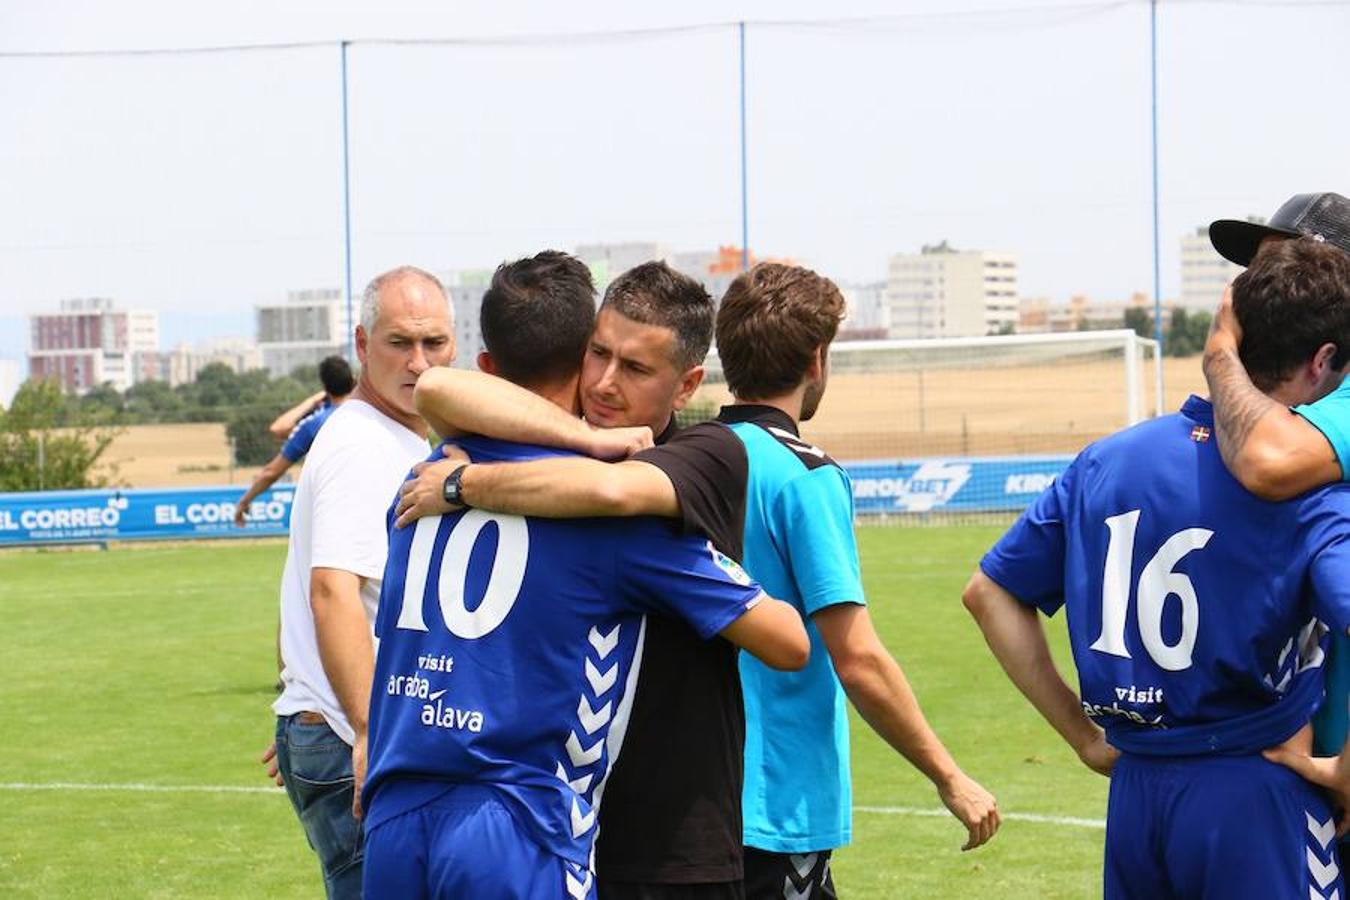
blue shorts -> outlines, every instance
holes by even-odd
[[[1112,772],[1108,807],[1104,888],[1105,900],[1184,900],[1210,898],[1229,900],[1313,900],[1346,894],[1337,860],[1334,815],[1323,793],[1288,769],[1255,756],[1227,757],[1155,758],[1123,753]]]
[[[461,900],[465,898],[491,898],[503,900],[596,900],[592,872],[552,854],[528,837],[490,789],[474,785],[453,785],[424,804],[386,818],[379,814],[380,793],[373,798],[366,835],[363,892],[364,900]]]

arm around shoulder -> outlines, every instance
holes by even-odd
[[[1251,430],[1244,444],[1233,451],[1228,462],[1233,475],[1253,494],[1270,501],[1286,500],[1317,487],[1340,480],[1342,476],[1339,462],[1330,444],[1322,433],[1302,417],[1282,407],[1262,417]]]
[[[1260,391],[1251,381],[1240,360],[1235,343],[1216,333],[1207,344],[1203,366],[1213,403],[1219,449],[1227,467],[1245,488],[1262,499],[1279,502],[1342,477],[1339,462],[1330,442],[1317,427]]]

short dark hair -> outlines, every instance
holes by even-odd
[[[333,355],[325,358],[319,363],[318,370],[319,378],[327,394],[331,397],[342,397],[352,392],[355,386],[355,382],[351,368],[347,360],[340,356]]]
[[[840,290],[831,280],[803,267],[777,263],[760,263],[733,280],[721,302],[716,327],[719,358],[730,391],[739,399],[763,399],[782,394],[796,387],[804,378],[817,348],[828,346],[835,336],[846,307]]]
[[[673,361],[682,371],[700,364],[706,356],[712,340],[714,311],[713,301],[704,286],[690,276],[676,271],[661,261],[650,261],[630,269],[611,282],[606,291],[602,305],[638,323],[669,328],[674,332],[676,339],[675,357]]]
[[[595,310],[595,287],[588,267],[579,260],[561,251],[550,250],[498,266],[481,303],[481,329],[485,347],[492,357],[499,375],[515,383],[530,387],[557,382],[578,373],[594,324]]]
[[[1234,280],[1232,290],[1234,311],[1243,330],[1239,355],[1255,386],[1267,392],[1281,384],[1312,358],[1320,346],[1329,342],[1338,348],[1331,365],[1340,370],[1350,358],[1350,254],[1331,245],[1308,238],[1266,241],[1249,267]]]

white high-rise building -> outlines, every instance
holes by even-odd
[[[55,378],[69,392],[83,393],[98,385],[110,383],[118,390],[125,390],[137,381],[137,363],[139,355],[156,353],[159,342],[158,313],[142,310],[119,310],[107,298],[63,299],[58,312],[30,316],[29,376],[36,379]]]
[[[138,357],[138,381],[151,380],[163,381],[172,387],[194,382],[203,368],[213,364],[223,364],[238,374],[263,367],[261,348],[250,339],[234,337],[213,339],[194,346],[182,342],[171,350],[152,354],[143,354]]]
[[[666,246],[656,242],[636,241],[634,242],[581,244],[577,246],[573,255],[588,265],[595,279],[598,294],[602,296],[610,281],[637,265],[654,260],[669,260],[670,252]]]
[[[453,315],[456,344],[456,356],[454,368],[477,369],[477,357],[485,348],[482,339],[480,321],[483,296],[490,285],[493,271],[484,269],[480,270],[458,270],[437,272],[450,297]]]
[[[330,355],[346,355],[355,320],[359,320],[360,296],[354,296],[349,318],[345,293],[337,288],[290,291],[284,303],[256,305],[257,343],[262,355],[262,365],[274,376],[286,375],[299,365],[315,364]]]
[[[865,339],[883,337],[889,334],[889,308],[886,302],[887,283],[883,281],[839,285],[846,304],[845,316],[840,325],[839,335],[841,339]]]
[[[1180,243],[1181,277],[1181,296],[1180,305],[1188,310],[1212,312],[1217,306],[1227,285],[1242,271],[1241,267],[1223,258],[1213,247],[1207,226],[1199,226],[1193,234],[1183,236]],[[1265,220],[1252,218],[1253,223]]]
[[[976,336],[1014,331],[1018,319],[1018,261],[1014,254],[984,251],[959,251],[944,243],[923,247],[919,254],[897,254],[890,258],[885,305],[889,315],[888,336],[894,338],[928,338]]]

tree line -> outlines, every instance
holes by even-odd
[[[106,382],[81,396],[65,394],[55,381],[30,381],[21,386],[7,410],[0,406],[0,492],[104,487],[116,475],[96,465],[121,430],[127,425],[217,422],[225,424],[238,465],[261,465],[273,457],[278,448],[267,427],[279,413],[313,393],[318,387],[317,365],[302,366],[276,379],[263,369],[237,373],[222,363],[205,365],[193,382],[173,387],[158,381],[141,382],[122,392]]]
[[[1172,310],[1169,325],[1164,335],[1163,352],[1165,356],[1183,357],[1202,353],[1212,320],[1212,315],[1206,311],[1190,312],[1183,308],[1177,307]],[[1154,338],[1154,326],[1153,319],[1146,307],[1133,307],[1126,310],[1124,316],[1124,327],[1134,330],[1141,337]]]

